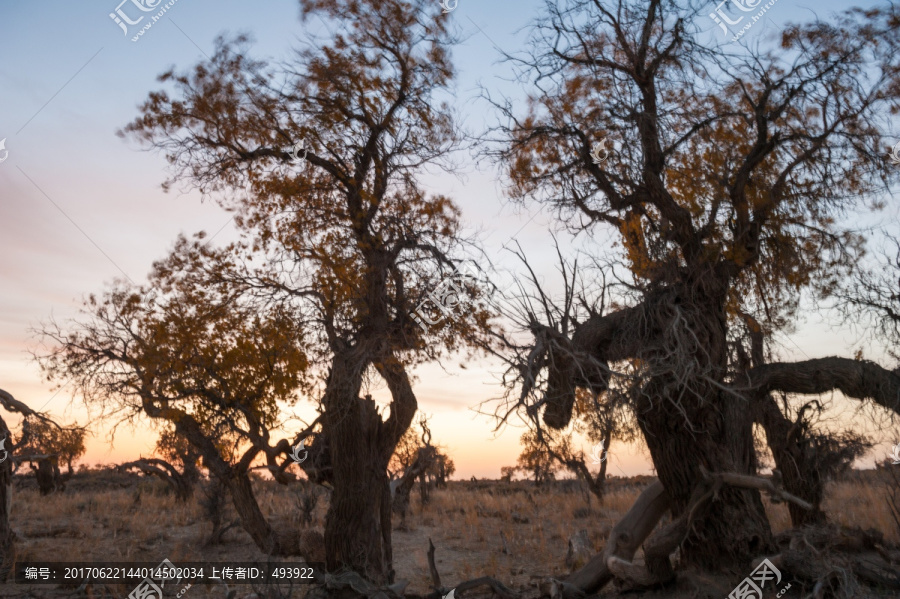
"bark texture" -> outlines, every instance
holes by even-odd
[[[786,393],[817,394],[838,390],[848,397],[864,400],[869,400],[896,413],[900,413],[900,373],[885,369],[873,362],[862,360],[856,360],[832,356],[823,358],[791,363],[770,363],[754,367],[749,373],[750,386],[755,392],[766,393],[777,391]]]

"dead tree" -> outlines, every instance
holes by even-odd
[[[422,429],[422,438],[423,448],[430,451],[425,452],[429,456],[428,463],[418,476],[421,506],[425,506],[430,500],[430,493],[431,481],[429,477],[429,473],[433,468],[437,461],[437,451],[431,444],[432,435],[427,423],[427,419],[423,416],[420,421],[420,426]],[[424,454],[420,451],[417,456],[417,460]]]
[[[390,483],[390,489],[392,500],[392,511],[405,520],[409,505],[409,498],[414,484],[434,462],[437,449],[429,445],[419,449],[417,453],[416,458],[401,476]]]

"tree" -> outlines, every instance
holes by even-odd
[[[147,475],[155,476],[166,482],[175,493],[176,497],[179,501],[186,501],[193,496],[195,487],[200,478],[200,471],[198,465],[201,455],[197,448],[186,439],[170,428],[162,431],[157,441],[155,449],[160,458],[140,459],[119,465],[118,469],[137,469]],[[214,522],[214,530],[218,524]]]
[[[547,456],[586,484],[588,491],[602,501],[608,462],[604,456],[608,454],[613,437],[628,443],[637,436],[635,420],[630,408],[629,397],[634,385],[634,365],[623,361],[609,366],[605,372],[604,391],[600,393],[576,386],[571,425],[561,431],[543,425],[539,416],[542,400],[526,407],[525,411],[531,432],[527,437],[528,453],[544,452]],[[521,247],[514,251],[528,271],[528,276],[522,278],[521,293],[512,301],[511,320],[521,328],[536,332],[542,337],[537,345],[519,345],[509,339],[494,353],[510,365],[507,381],[521,384],[520,398],[513,409],[543,384],[538,379],[545,366],[550,366],[544,344],[565,338],[570,331],[589,319],[604,314],[617,285],[607,284],[608,274],[602,267],[597,270],[599,281],[585,281],[585,271],[579,268],[577,259],[571,263],[564,258],[557,244],[558,268],[562,279],[563,293],[559,301],[552,297],[532,268]],[[575,435],[583,436],[593,443],[600,461],[597,473],[593,474],[585,459],[584,452],[575,448]],[[503,422],[510,415],[508,411],[499,417]],[[501,471],[505,480],[513,474]]]
[[[65,481],[73,475],[72,464],[86,452],[84,441],[86,432],[83,428],[75,427],[63,428],[49,420],[38,419],[27,415],[23,421],[23,441],[19,443],[18,451],[21,460],[26,460],[35,474],[41,494],[46,495],[64,489]],[[64,476],[60,471],[60,463],[66,464],[67,471]]]
[[[295,63],[280,69],[246,58],[245,40],[219,41],[213,58],[186,74],[164,73],[160,80],[176,87],[177,99],[163,91],[152,93],[138,117],[122,133],[164,152],[175,170],[170,182],[195,186],[233,212],[242,240],[219,250],[183,240],[152,278],[162,293],[197,291],[187,305],[200,314],[277,310],[287,327],[270,331],[272,339],[257,339],[260,359],[269,346],[279,364],[276,380],[257,370],[239,378],[242,393],[214,394],[224,364],[218,363],[196,377],[195,388],[182,390],[168,380],[163,389],[125,387],[108,391],[141,396],[132,409],[173,422],[177,431],[203,450],[204,461],[217,459],[210,437],[216,429],[171,404],[189,397],[207,420],[224,410],[231,416],[222,425],[252,445],[236,464],[220,463],[223,474],[261,454],[276,474],[288,466],[289,441],[270,444],[269,431],[278,400],[287,400],[296,387],[318,400],[321,416],[303,468],[312,481],[330,483],[334,488],[325,521],[325,559],[330,570],[351,569],[378,585],[393,580],[388,461],[416,413],[417,402],[406,368],[464,346],[487,327],[487,309],[458,310],[444,328],[422,328],[412,315],[445,276],[453,272],[459,227],[457,210],[448,197],[427,194],[417,179],[426,165],[448,166],[445,156],[459,144],[451,107],[438,99],[453,78],[448,49],[453,42],[437,5],[423,1],[302,0],[301,14],[328,19],[335,26],[328,41],[299,50]],[[385,381],[391,395],[389,417],[360,393],[364,384],[375,375]],[[75,339],[60,339],[74,357],[60,370],[89,384],[97,381],[71,366],[84,357],[101,369],[104,361],[83,353]],[[242,514],[243,526],[254,528],[257,545],[280,547],[278,538],[261,517],[250,523]],[[481,293],[474,285],[463,283],[453,299]],[[225,330],[241,331],[238,325],[228,322]],[[240,494],[231,488],[237,506]]]
[[[775,461],[773,476],[777,476],[787,491],[811,504],[812,509],[792,503],[787,505],[795,527],[825,523],[826,515],[821,508],[827,480],[850,466],[855,459],[862,456],[873,445],[866,438],[849,430],[839,433],[818,430],[814,425],[832,401],[824,399],[804,400],[794,409],[792,400],[784,393],[759,395],[753,405],[754,422],[761,426]],[[750,315],[741,314],[746,330],[746,346],[740,339],[735,346],[738,371],[745,377],[755,367],[765,364],[764,334],[761,326]]]
[[[429,503],[431,485],[446,486],[445,480],[456,470],[451,459],[441,451],[440,447],[431,444],[432,437],[427,416],[423,415],[419,418],[420,437],[415,428],[409,428],[398,443],[390,462],[388,470],[391,478],[390,486],[392,498],[393,511],[405,518],[409,502],[409,495],[416,480],[418,479],[422,504]]]
[[[445,488],[448,479],[456,472],[455,465],[452,459],[447,455],[438,450],[435,460],[430,468],[426,471],[426,475],[432,477],[437,488]]]
[[[15,535],[10,524],[9,518],[13,499],[12,472],[14,462],[22,451],[32,440],[32,435],[36,429],[43,430],[45,426],[55,427],[55,433],[46,433],[44,437],[69,440],[78,438],[83,440],[84,430],[76,425],[65,427],[60,426],[42,412],[35,411],[3,389],[0,389],[0,405],[5,411],[21,415],[23,419],[22,432],[17,441],[13,443],[12,434],[4,419],[0,415],[0,581],[5,581],[12,576],[16,558]],[[73,461],[84,452],[83,447],[78,453],[77,443],[59,445],[71,451]]]
[[[66,465],[68,475],[71,476],[73,472],[73,465],[86,451],[84,443],[86,432],[83,428],[73,427],[62,428],[47,420],[31,418],[23,420],[23,438],[27,441],[17,450],[22,454],[40,454],[53,456],[57,465],[61,463]]]
[[[162,458],[179,468],[185,478],[191,485],[196,484],[200,477],[199,462],[201,457],[197,449],[186,439],[170,428],[162,430],[156,443],[155,452]]]
[[[758,490],[741,487],[757,469],[752,439],[755,407],[777,392],[815,395],[839,388],[845,395],[899,411],[900,377],[872,363],[839,358],[758,364],[740,373],[731,343],[740,312],[752,314],[768,330],[785,329],[796,312],[800,292],[812,286],[827,294],[857,262],[863,240],[842,224],[841,215],[896,181],[896,173],[885,170],[881,126],[897,107],[897,7],[845,12],[837,22],[787,27],[779,49],[709,47],[700,41],[706,15],[690,3],[673,0],[599,2],[546,2],[545,17],[536,23],[529,52],[517,61],[537,87],[523,116],[509,104],[495,103],[510,120],[498,130],[505,145],[496,153],[506,168],[513,198],[550,204],[573,232],[608,227],[617,235],[633,293],[630,302],[578,323],[567,336],[535,324],[534,368],[549,371],[544,386],[534,397],[546,425],[561,429],[571,420],[577,386],[599,393],[606,392],[612,364],[628,360],[637,367],[630,403],[663,485],[646,502],[667,503],[686,538],[681,546],[684,563],[710,569],[743,568],[758,554],[775,548]],[[723,487],[714,502],[705,490],[710,473],[735,473],[715,480],[740,483]],[[671,572],[665,542],[658,546],[657,574]],[[595,144],[605,140],[615,145],[608,158],[591,158]]]
[[[145,286],[133,288],[122,283],[99,298],[92,295],[84,302],[83,317],[64,326],[51,321],[42,330],[52,347],[38,359],[51,380],[71,379],[86,404],[99,407],[107,415],[131,422],[144,415],[173,427],[176,434],[189,441],[201,455],[210,476],[225,482],[246,531],[262,551],[278,555],[296,555],[304,550],[297,535],[272,529],[259,508],[249,478],[250,467],[260,453],[271,465],[289,443],[283,438],[277,448],[270,444],[270,430],[278,427],[278,402],[291,403],[308,370],[308,360],[297,340],[303,337],[296,320],[277,305],[266,309],[237,302],[218,289],[175,277],[167,262],[158,263]],[[181,240],[170,261],[182,257],[186,242]]]
[[[601,402],[598,397],[590,398],[590,393],[578,388],[572,428],[565,431],[546,430],[540,426],[540,420],[535,422],[536,427],[534,441],[553,460],[585,483],[589,492],[602,501],[608,464],[608,455],[614,432],[617,428],[612,415],[612,402]],[[594,446],[591,459],[600,459],[596,475],[591,472],[583,451],[574,449],[575,434],[584,435]],[[627,440],[627,433],[624,427],[622,436]],[[623,421],[619,424],[627,425],[627,421]]]
[[[521,442],[523,449],[517,460],[517,469],[531,476],[537,487],[541,487],[547,482],[553,481],[560,465],[546,452],[543,444],[538,440],[537,435],[534,431],[526,431],[521,438]]]
[[[887,242],[894,248],[881,253],[870,266],[858,269],[835,294],[838,301],[837,306],[843,315],[852,321],[861,324],[880,338],[886,340],[888,351],[892,358],[900,362],[900,286],[900,233],[893,231],[887,234]]]

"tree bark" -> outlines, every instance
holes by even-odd
[[[726,380],[728,359],[727,330],[723,294],[717,292],[714,281],[702,281],[674,296],[663,296],[659,304],[649,308],[661,334],[641,357],[650,361],[652,373],[637,396],[636,415],[659,477],[671,500],[673,518],[681,517],[690,504],[696,487],[703,479],[702,470],[755,475],[757,467],[752,435],[753,416],[749,402],[739,400],[715,383]],[[709,571],[720,571],[724,568],[743,568],[757,555],[774,549],[774,538],[758,491],[738,488],[724,488],[716,501],[709,505],[704,518],[696,522],[682,545],[683,561]]]
[[[701,277],[694,284],[680,283],[659,291],[647,292],[641,304],[603,316],[594,316],[577,328],[570,342],[552,335],[544,421],[553,428],[563,428],[570,420],[576,386],[602,392],[605,362],[634,358],[649,366],[646,382],[635,400],[636,416],[661,481],[671,502],[673,517],[679,517],[691,501],[693,491],[702,478],[700,469],[751,475],[757,471],[752,438],[753,415],[748,401],[740,401],[721,387],[727,373],[727,326],[721,282]],[[774,548],[774,541],[758,490],[726,488],[702,521],[698,522],[683,547],[684,561],[712,571],[727,567],[742,568],[761,552]]]
[[[623,518],[613,527],[603,551],[595,556],[579,570],[567,577],[565,583],[584,593],[593,594],[597,592],[611,580],[613,575],[608,566],[608,561],[612,556],[628,561],[632,560],[637,550],[653,530],[661,518],[670,509],[670,501],[662,484],[658,479],[644,490]]]
[[[886,370],[874,362],[836,357],[835,356],[792,363],[772,363],[756,366],[748,373],[751,389],[760,393],[779,391],[786,393],[817,394],[838,390],[848,397],[864,400],[869,400],[900,415],[900,372]]]
[[[382,422],[373,400],[359,399],[365,360],[335,355],[324,395],[325,422],[331,454],[334,488],[325,521],[325,545],[327,569],[332,572],[347,567],[377,585],[393,583],[391,536],[391,502],[387,469],[389,455],[385,458],[378,450]]]

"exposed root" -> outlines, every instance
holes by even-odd
[[[776,538],[782,550],[781,554],[768,558],[775,566],[788,572],[812,589],[807,597],[818,599],[822,597],[851,598],[861,593],[861,584],[882,588],[900,590],[900,569],[894,561],[896,550],[885,544],[880,533],[873,530],[866,531],[843,528],[832,525],[817,525],[787,531]]]

